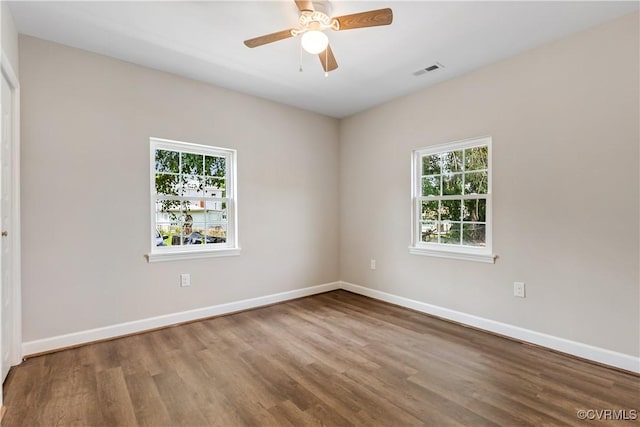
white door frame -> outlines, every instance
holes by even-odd
[[[5,53],[0,48],[0,71],[10,85],[12,93],[12,139],[10,167],[12,180],[11,219],[11,227],[8,231],[8,236],[11,240],[12,261],[11,265],[13,329],[11,338],[10,359],[12,366],[21,363],[23,357],[22,346],[22,333],[21,274],[20,197],[20,85],[11,63]]]

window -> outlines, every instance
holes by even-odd
[[[148,257],[149,262],[204,257],[238,255],[236,220],[237,216],[235,174],[236,151],[229,149],[151,138],[150,142],[151,210],[151,251]]]
[[[433,146],[414,151],[412,161],[412,197],[413,201],[412,220],[412,244],[409,249],[412,254],[462,259],[493,263],[495,258],[491,251],[491,137],[475,139]]]

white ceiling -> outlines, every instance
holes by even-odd
[[[335,117],[341,118],[537,46],[638,10],[638,1],[612,2],[484,2],[382,1],[332,1],[334,16],[387,7],[393,8],[393,24],[386,26],[328,33],[339,67],[325,78],[318,57],[306,53],[302,55],[303,72],[299,72],[300,54],[299,39],[292,38],[252,49],[244,47],[243,40],[296,26],[298,11],[293,0],[282,1],[136,2],[111,2],[29,1],[9,3],[19,32],[195,79]],[[412,73],[436,62],[444,64],[443,69],[416,77]]]

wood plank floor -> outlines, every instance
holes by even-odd
[[[480,426],[637,425],[638,421],[581,421],[577,416],[578,410],[625,410],[628,417],[640,408],[640,378],[439,320],[425,315],[343,291],[336,291],[285,303],[32,358],[12,369],[3,389],[7,410],[1,426],[262,426],[374,426],[451,425]]]

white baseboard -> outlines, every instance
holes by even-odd
[[[343,281],[330,283],[264,296],[144,319],[26,342],[22,343],[22,354],[26,356],[101,340],[115,338],[121,336],[176,324],[240,311],[339,289],[343,289],[355,293],[484,330],[572,355],[640,374],[640,358],[585,344],[476,316],[399,296]]]
[[[582,358],[640,374],[640,358],[629,355],[550,335],[511,325],[449,309],[372,289],[346,282],[340,282],[340,288],[355,293],[394,304],[463,324],[551,349]]]
[[[121,336],[176,324],[245,310],[334,290],[340,289],[340,282],[335,282],[248,299],[154,317],[71,333],[33,341],[23,342],[22,347],[22,353],[26,356],[87,343],[102,340],[114,338]]]

